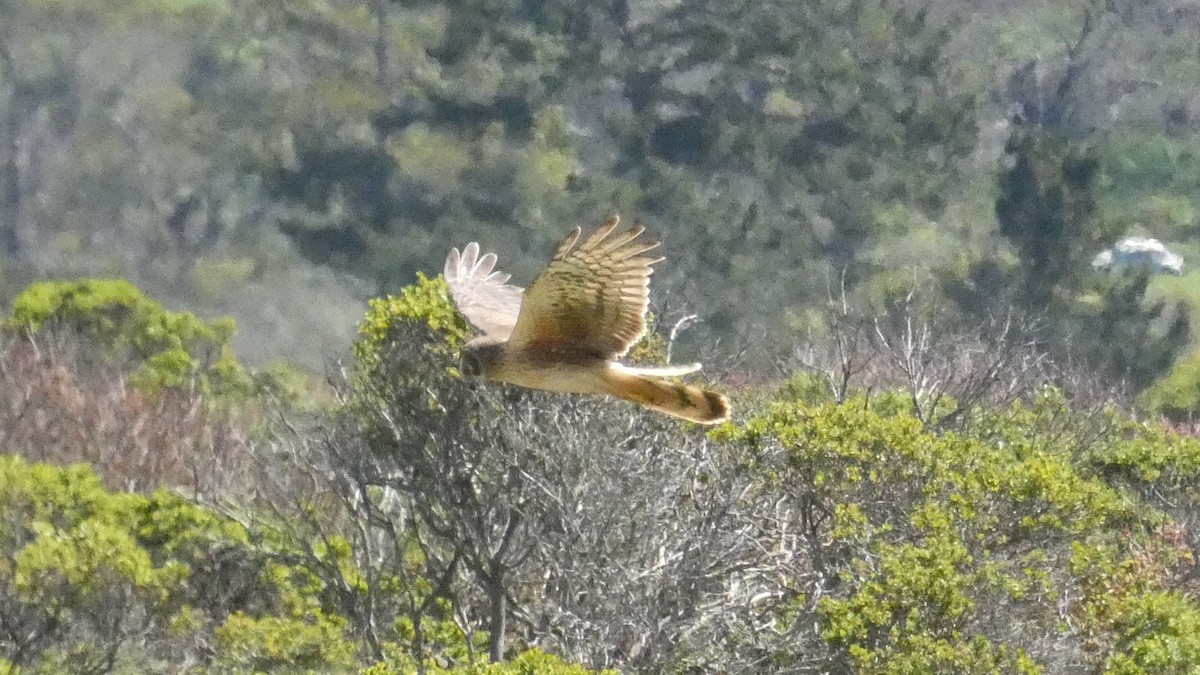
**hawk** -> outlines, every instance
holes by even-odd
[[[702,424],[716,424],[730,419],[730,407],[725,396],[667,379],[700,370],[700,364],[660,368],[631,367],[618,362],[645,333],[651,265],[663,259],[645,255],[660,243],[637,240],[645,228],[636,227],[614,235],[619,219],[613,215],[580,244],[581,230],[577,226],[561,243],[549,264],[535,279],[527,291],[507,283],[510,275],[494,270],[497,257],[493,252],[480,256],[479,244],[471,242],[462,251],[452,248],[443,271],[458,310],[483,334],[464,346],[463,373],[536,389],[577,394],[610,394],[660,412]]]

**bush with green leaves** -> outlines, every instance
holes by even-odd
[[[1179,464],[1171,439],[1111,412],[1084,416],[1050,389],[1041,398],[981,414],[962,432],[934,434],[913,418],[903,397],[858,395],[841,404],[782,401],[741,428],[726,428],[718,433],[746,446],[763,477],[791,507],[794,526],[810,566],[797,582],[795,602],[779,607],[776,617],[787,630],[810,634],[810,641],[780,644],[772,656],[779,663],[814,664],[821,670],[872,672],[1064,672],[1105,667],[1117,672],[1163,672],[1194,661],[1195,642],[1186,629],[1200,614],[1197,599],[1177,586],[1193,555],[1185,542],[1187,528],[1173,528],[1175,545],[1165,546],[1160,506],[1144,499],[1173,474],[1150,472],[1147,465]],[[1112,457],[1119,457],[1147,485],[1135,495],[1118,476]],[[1099,471],[1092,458],[1110,458]],[[1178,620],[1160,620],[1173,609]]]
[[[75,281],[46,281],[32,284],[14,299],[12,314],[0,326],[7,333],[24,334],[36,343],[53,337],[58,331],[81,337],[93,346],[91,353],[110,364],[132,371],[132,381],[146,392],[157,392],[165,388],[197,387],[203,393],[244,399],[252,391],[254,382],[234,355],[230,342],[237,329],[231,319],[217,319],[209,323],[188,312],[171,312],[130,283],[120,279],[87,279]]]
[[[138,542],[130,523],[136,519],[137,497],[110,494],[101,487],[98,479],[86,466],[56,467],[28,464],[16,457],[1,457],[0,464],[0,613],[3,625],[2,650],[16,666],[50,665],[83,673],[112,666],[120,644],[145,630],[164,610],[163,598],[186,576],[186,569],[172,560],[158,565]]]
[[[1200,542],[1190,526],[1200,515],[1192,487],[1200,476],[1200,444],[1188,432],[1141,423],[1112,408],[1085,410],[1052,388],[1032,389],[1007,406],[979,403],[949,431],[918,416],[912,393],[849,387],[836,399],[814,375],[792,377],[774,396],[746,395],[758,408],[745,423],[704,431],[605,398],[564,396],[466,380],[456,372],[455,352],[468,333],[441,280],[423,278],[397,296],[376,301],[362,324],[355,365],[337,388],[339,407],[289,412],[284,424],[264,425],[240,479],[254,490],[227,492],[219,512],[164,490],[146,496],[107,491],[86,467],[57,468],[8,457],[0,467],[0,622],[23,642],[2,645],[9,661],[20,668],[109,670],[179,663],[230,671],[414,673],[584,673],[587,667],[634,671],[1039,672],[1181,672],[1200,662],[1195,629],[1200,613],[1192,585]]]
[[[1096,457],[1138,449],[1159,461],[1173,453],[1171,441],[1111,410],[1083,411],[1052,388],[1032,389],[1010,405],[974,408],[955,432],[939,431],[916,417],[910,393],[850,389],[840,405],[809,377],[790,380],[773,407],[743,425],[718,428],[695,470],[696,486],[682,504],[728,490],[739,496],[711,519],[708,537],[741,557],[729,568],[713,562],[693,594],[723,616],[719,631],[696,605],[686,603],[677,610],[699,622],[686,629],[707,638],[704,644],[656,634],[644,660],[615,662],[623,667],[729,669],[753,665],[758,673],[799,668],[856,672],[1047,672],[1185,662],[1190,646],[1184,631],[1196,601],[1170,585],[1187,556],[1164,553],[1154,569],[1167,569],[1122,605],[1130,611],[1121,619],[1097,609],[1107,603],[1097,580],[1119,581],[1121,570],[1137,569],[1139,551],[1162,540],[1163,511],[1145,498],[1160,484],[1142,487],[1137,495],[1113,467],[1098,468]],[[405,496],[444,557],[463,546],[492,550],[508,538],[503,529],[469,532],[452,524],[476,521],[461,506],[477,499],[496,527],[518,510],[524,520],[512,540],[553,556],[538,564],[550,578],[578,556],[559,547],[554,530],[541,530],[539,492],[553,489],[536,438],[550,441],[562,462],[592,441],[559,444],[562,420],[575,420],[572,408],[599,410],[605,403],[464,383],[454,373],[452,347],[464,335],[440,281],[423,280],[403,296],[377,305],[358,345],[362,365],[360,422],[375,419],[377,436],[367,433],[364,447],[376,472],[402,457]],[[650,521],[656,519],[630,482],[619,500]],[[467,605],[479,604],[488,579],[485,564],[474,576],[478,591],[455,596]],[[519,419],[539,420],[519,442],[506,427]],[[519,598],[526,612],[552,606],[536,593]],[[1168,606],[1184,612],[1179,626],[1156,621]],[[508,584],[528,584],[521,568],[508,568]],[[528,493],[513,476],[512,465],[539,489]],[[577,550],[595,534],[585,529],[574,534]],[[584,481],[570,487],[576,497],[593,489]],[[519,630],[513,637],[532,636],[548,646],[547,636]],[[621,454],[620,448],[595,448],[587,454]],[[593,565],[587,578],[607,578]],[[436,480],[413,492],[424,476]],[[706,548],[689,552],[698,562]],[[605,435],[592,426],[593,441]]]
[[[453,667],[440,667],[435,664],[427,665],[424,672],[431,675],[616,675],[616,670],[591,670],[576,664],[568,664],[554,656],[537,649],[530,649],[510,660],[500,663],[482,663]],[[417,670],[412,667],[397,667],[382,662],[362,671],[362,675],[406,675]]]
[[[1187,529],[1167,524],[1138,539],[1129,551],[1112,544],[1078,545],[1070,559],[1072,570],[1081,580],[1082,600],[1073,609],[1069,618],[1087,638],[1087,647],[1096,652],[1095,660],[1107,673],[1136,674],[1193,672],[1200,662],[1200,612],[1194,590],[1188,590],[1187,580],[1194,568],[1193,548],[1185,543]]]
[[[248,552],[245,532],[165,491],[151,497],[105,490],[94,472],[84,465],[58,466],[28,463],[17,457],[0,456],[0,614],[3,625],[2,650],[16,666],[76,672],[106,672],[120,666],[195,658],[203,647],[186,617],[198,618],[220,613],[237,589],[265,587],[255,580],[221,573],[234,571],[229,550]],[[223,559],[219,570],[212,566]]]
[[[371,390],[362,384],[344,420],[358,429],[331,439],[335,447],[326,448],[339,471],[313,475],[323,438],[321,428],[302,423],[302,453],[291,457],[267,451],[294,438],[297,428],[264,424],[254,434],[268,443],[256,450],[247,442],[235,443],[231,480],[257,485],[252,494],[238,494],[235,484],[205,496],[225,503],[238,520],[218,515],[177,495],[161,491],[146,496],[105,492],[94,474],[80,466],[68,482],[85,482],[100,504],[119,505],[125,516],[115,517],[138,565],[174,570],[179,577],[128,611],[129,620],[151,616],[130,631],[146,640],[124,640],[101,635],[93,641],[111,650],[113,663],[195,661],[223,669],[350,672],[372,661],[402,673],[424,668],[483,669],[489,662],[489,633],[472,620],[462,623],[477,607],[456,610],[451,601],[463,597],[447,591],[445,562],[419,538],[429,534],[401,520],[391,522],[395,557],[380,555],[379,511],[364,514],[353,507],[355,485],[328,480],[350,466],[338,466],[337,459],[349,457],[358,430],[377,432],[358,411],[377,402],[367,391],[388,397],[410,385],[422,403],[430,391],[445,395],[445,384],[474,398],[453,372],[453,345],[465,335],[465,325],[454,311],[442,280],[424,281],[395,298],[379,301],[365,322],[355,379],[372,381]],[[78,313],[97,322],[71,328],[69,344],[82,350],[97,349],[106,360],[132,354],[145,326],[134,321],[111,323],[84,311]],[[34,389],[37,406],[99,400],[81,388],[87,377],[68,368],[27,359],[19,349],[11,354],[14,365],[59,373]],[[537,671],[558,660],[532,651],[528,657],[519,643],[502,655],[522,659],[512,672]],[[20,663],[51,664],[64,639],[49,639],[44,649]],[[39,457],[36,445],[45,427],[30,427],[18,437],[26,454]],[[193,410],[189,418],[216,430],[221,421]],[[372,500],[387,500],[386,483],[366,489]],[[112,398],[115,406],[133,409],[154,403]],[[125,485],[127,476],[102,466],[112,485]],[[420,433],[421,419],[412,415],[403,424]],[[113,427],[135,435],[145,423]],[[156,400],[176,400],[175,392],[163,390]],[[112,411],[80,411],[80,420]],[[165,448],[152,441],[146,449],[151,455]],[[358,536],[363,524],[371,528],[369,540]],[[110,592],[120,594],[125,587],[115,581]],[[73,457],[66,446],[54,458]],[[131,562],[130,573],[146,574]],[[40,465],[37,471],[54,473],[55,469]],[[84,437],[63,439],[68,446]]]
[[[1142,393],[1139,399],[1142,408],[1148,413],[1160,415],[1176,420],[1184,420],[1200,411],[1200,354],[1190,354],[1180,358],[1169,371],[1157,380]]]
[[[383,366],[388,353],[398,348],[411,347],[395,332],[406,326],[420,327],[428,331],[421,343],[423,349],[445,355],[466,341],[470,330],[462,316],[454,306],[445,280],[440,276],[431,279],[419,273],[417,283],[402,288],[399,295],[373,299],[369,304],[369,310],[359,326],[359,337],[354,346],[355,364],[364,376],[370,377],[375,369]]]
[[[361,569],[345,544],[332,539],[300,541],[283,529],[253,529],[164,490],[149,496],[107,491],[89,467],[31,464],[15,456],[0,457],[0,648],[11,667],[47,672],[106,672],[175,667],[186,662],[223,671],[320,672],[355,672],[372,664],[372,672],[389,672],[522,673],[576,675],[591,672],[536,651],[514,651],[512,663],[489,665],[482,645],[469,645],[443,603],[441,620],[425,620],[426,652],[413,653],[412,624],[393,614],[380,660],[341,610],[345,607],[338,584],[360,594],[371,570]],[[391,578],[383,585],[396,595],[410,578]],[[329,569],[339,570],[340,579],[325,576]]]
[[[155,664],[206,663],[233,668],[306,668],[324,671],[340,666],[349,671],[360,648],[344,631],[345,620],[321,612],[321,587],[297,585],[294,578],[313,578],[277,560],[290,557],[254,541],[258,536],[238,524],[165,491],[149,496],[105,491],[96,475],[84,464],[66,467],[27,463],[18,457],[0,457],[0,621],[5,627],[0,645],[14,665],[66,672],[106,672]]]

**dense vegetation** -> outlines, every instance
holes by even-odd
[[[843,321],[842,344],[859,343],[856,351],[813,356],[813,367],[777,387],[735,393],[738,420],[710,432],[612,400],[567,397],[463,381],[454,366],[464,327],[438,278],[373,303],[346,369],[323,387],[242,370],[245,387],[218,387],[200,360],[176,383],[177,363],[134,348],[153,324],[159,345],[194,345],[205,324],[161,308],[124,283],[42,284],[21,295],[17,305],[46,318],[35,324],[24,309],[8,319],[0,365],[0,649],[12,672],[124,672],[150,668],[290,672],[584,673],[586,668],[649,672],[1186,672],[1200,663],[1200,603],[1197,599],[1200,442],[1187,430],[1140,423],[1098,398],[1088,379],[1056,368],[1027,346],[998,349],[969,336],[923,341],[925,351],[906,361],[897,347],[917,342],[876,323],[871,341]],[[660,360],[664,339],[653,335],[638,353]]]
[[[55,0],[6,0],[0,9],[0,299],[11,300],[30,280],[84,275],[126,277],[171,306],[238,320],[237,350],[256,364],[286,359],[317,367],[347,344],[366,298],[406,286],[420,270],[437,270],[450,246],[476,239],[499,253],[506,269],[527,282],[568,228],[616,213],[648,223],[668,258],[656,277],[656,311],[666,323],[698,313],[680,349],[722,340],[718,355],[742,354],[758,369],[790,354],[798,336],[826,331],[820,306],[844,290],[855,304],[879,313],[914,291],[939,308],[939,320],[969,329],[1016,306],[1048,324],[1044,338],[1057,356],[1084,359],[1137,390],[1162,377],[1189,340],[1187,310],[1200,302],[1194,274],[1175,280],[1107,278],[1090,269],[1091,256],[1127,232],[1159,237],[1193,259],[1200,179],[1195,86],[1200,70],[1193,40],[1200,18],[1189,3],[1173,0],[1045,3],[854,0],[727,2],[458,0],[443,2],[328,0],[301,2],[139,0],[65,8]]]
[[[1200,11],[1184,0],[950,2],[895,0],[569,2],[565,0],[99,0],[0,0],[0,299],[12,310],[0,315],[0,673],[152,672],[591,673],[1045,672],[1186,673],[1200,668],[1200,442],[1191,419],[1200,409],[1200,272],[1200,203]],[[632,354],[640,362],[699,358],[735,407],[735,421],[708,432],[613,400],[560,396],[461,379],[456,354],[468,332],[436,271],[450,246],[477,239],[524,283],[567,229],[615,213],[647,224],[667,255],[654,278],[654,330]],[[1096,271],[1093,256],[1127,233],[1159,237],[1189,261],[1180,277]]]

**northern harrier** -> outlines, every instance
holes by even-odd
[[[703,424],[720,423],[730,418],[729,402],[719,394],[664,379],[698,371],[700,364],[661,368],[635,368],[618,362],[645,332],[651,265],[663,259],[643,255],[660,244],[635,240],[645,229],[639,226],[613,236],[619,218],[611,217],[577,247],[582,231],[577,227],[564,239],[553,258],[527,291],[506,283],[511,275],[493,270],[497,259],[494,252],[481,256],[478,244],[472,241],[461,251],[452,248],[443,270],[455,302],[462,314],[485,334],[470,341],[464,349],[463,370],[467,374],[543,390],[584,394],[610,394],[661,412]]]

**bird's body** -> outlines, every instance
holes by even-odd
[[[502,353],[499,359],[489,364],[485,374],[490,379],[531,388],[564,393],[583,394],[607,393],[604,374],[610,362],[602,359],[566,353],[540,352],[525,352],[510,350]]]
[[[446,261],[445,275],[459,310],[486,334],[469,342],[463,354],[464,372],[525,387],[565,393],[614,395],[664,413],[711,425],[729,419],[729,404],[722,395],[664,379],[697,371],[700,365],[660,368],[634,368],[618,362],[644,333],[651,265],[661,259],[641,255],[659,245],[655,242],[635,242],[644,229],[638,227],[611,237],[618,220],[613,216],[579,246],[580,231],[577,227],[562,243],[551,262],[526,291],[506,283],[509,275],[494,271],[495,254],[480,256],[478,244],[472,241],[461,253],[453,248]]]

